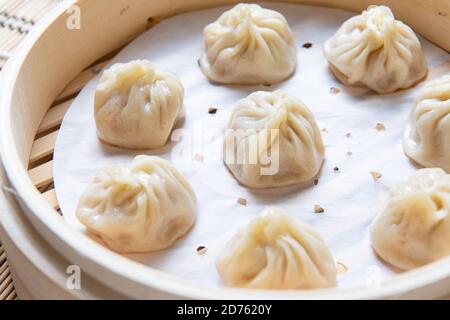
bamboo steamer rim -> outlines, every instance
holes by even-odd
[[[43,36],[48,28],[73,4],[83,5],[86,0],[70,0],[52,12],[39,26],[33,30],[16,51],[14,57],[7,62],[1,78],[0,113],[0,154],[8,178],[25,213],[40,234],[60,253],[70,261],[80,266],[82,270],[111,288],[135,298],[143,298],[151,296],[155,289],[160,295],[185,298],[222,299],[269,299],[343,299],[352,298],[363,299],[399,296],[405,293],[416,294],[418,289],[430,288],[450,277],[450,257],[441,260],[418,269],[400,274],[390,278],[379,286],[370,289],[362,284],[348,287],[311,290],[260,290],[213,287],[191,282],[133,261],[115,253],[86,237],[80,237],[79,232],[69,227],[64,220],[54,214],[54,210],[44,199],[31,182],[18,151],[12,144],[14,140],[12,127],[13,101],[18,78],[29,53]],[[297,0],[301,3],[326,5],[333,1],[305,1]],[[355,8],[361,6],[355,1],[343,1],[347,10],[353,3]],[[214,4],[228,4],[235,1],[217,0]]]

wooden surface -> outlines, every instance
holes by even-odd
[[[53,182],[53,151],[60,125],[66,112],[73,100],[74,96],[76,96],[88,81],[95,77],[109,61],[108,57],[103,60],[102,59],[92,66],[81,72],[75,79],[71,81],[58,97],[53,105],[49,109],[42,120],[31,148],[28,173],[33,183],[55,210],[59,211],[59,206],[56,197]]]
[[[2,67],[14,49],[26,35],[31,28],[50,10],[61,0],[0,0],[0,68]]]
[[[53,153],[57,135],[64,116],[74,98],[81,90],[85,85],[89,81],[98,74],[109,61],[109,55],[82,72],[74,79],[70,82],[57,98],[54,104],[50,107],[42,120],[37,132],[31,149],[29,162],[28,173],[34,185],[51,206],[60,214],[59,207],[54,188],[53,179]],[[5,284],[5,291],[4,298],[16,298],[10,276],[4,278],[8,285]],[[11,290],[11,295],[6,293]],[[0,299],[4,296],[0,293]],[[2,280],[2,276],[0,275],[0,280]],[[2,269],[0,267],[0,274]],[[0,284],[0,291],[2,288]]]
[[[26,35],[31,28],[49,11],[62,0],[0,0],[0,70],[11,55],[14,49]],[[8,266],[8,262],[2,245],[0,241],[0,300],[12,300],[17,298],[14,288],[13,281]],[[37,143],[35,152],[43,151],[48,153],[51,151],[40,149],[49,143],[48,139],[54,137],[50,137]],[[44,193],[44,197],[50,201],[55,198],[50,191],[49,193]],[[52,122],[43,123],[43,129],[55,126]],[[58,114],[50,115],[49,120],[58,118]],[[55,109],[54,112],[63,111],[61,109]]]
[[[13,284],[11,275],[9,271],[8,264],[6,257],[6,254],[3,249],[3,247],[0,243],[0,300],[12,300],[17,299]]]

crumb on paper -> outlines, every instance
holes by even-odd
[[[382,123],[377,123],[375,127],[376,130],[379,131],[385,131],[386,129],[385,125]]]
[[[340,89],[335,87],[331,87],[329,91],[331,93],[329,94],[335,95],[341,92],[341,91]]]
[[[347,138],[351,138],[352,137],[352,133],[350,132],[349,132],[345,134],[346,139]]]
[[[348,267],[343,263],[341,262],[337,262],[336,265],[336,267],[338,275],[340,275],[346,273],[348,271]]]
[[[306,42],[308,43],[305,43],[301,46],[304,48],[308,49],[312,47],[314,45],[310,42]]]
[[[339,172],[339,167],[335,166],[333,169],[334,172]]]
[[[314,185],[317,186],[319,182],[319,179],[317,178],[315,179],[314,180]]]
[[[352,156],[353,154],[354,153],[350,150],[348,150],[347,153],[348,156]]]
[[[201,67],[201,64],[200,59],[197,59],[197,63],[198,67],[202,68]]]
[[[237,203],[243,206],[246,206],[247,204],[247,200],[244,198],[238,198],[237,201]]]
[[[204,246],[198,246],[196,250],[198,255],[203,255],[207,253],[208,249]]]
[[[375,181],[376,180],[377,180],[381,178],[382,176],[383,175],[379,172],[375,171],[371,171],[370,173]]]
[[[211,114],[216,114],[218,109],[214,107],[211,107],[208,109],[208,113]]]
[[[320,130],[324,133],[328,133],[328,129],[327,128],[323,128]]]
[[[320,204],[315,204],[314,207],[314,213],[319,214],[323,214],[325,212],[324,208],[319,205]]]
[[[205,157],[201,154],[195,154],[195,155],[194,157],[196,161],[203,162],[204,158]]]

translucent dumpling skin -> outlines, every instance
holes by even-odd
[[[450,174],[450,75],[446,75],[428,83],[419,95],[410,116],[404,132],[403,141],[403,148],[406,155],[416,162],[425,167],[440,167]]]
[[[307,289],[331,287],[336,285],[336,268],[334,260],[320,236],[311,226],[293,219],[281,209],[271,207],[267,209],[244,229],[238,232],[229,242],[219,255],[217,261],[217,269],[226,286],[265,289]]]
[[[318,126],[312,113],[301,101],[281,90],[272,92],[258,91],[237,102],[234,108],[225,134],[224,153],[224,162],[237,180],[244,185],[254,188],[262,188],[277,187],[309,182],[318,174],[324,160],[325,149]]]
[[[391,190],[384,211],[377,216],[371,226],[371,239],[373,248],[382,259],[394,266],[404,270],[413,269],[440,259],[450,254],[450,175],[438,168],[419,169],[409,180]]]
[[[419,40],[412,29],[400,21],[396,20],[391,10],[385,6],[371,6],[360,15],[353,17],[346,21],[330,39],[325,42],[324,53],[329,63],[331,69],[338,79],[345,84],[352,85],[363,85],[379,93],[386,93],[393,92],[399,89],[407,89],[426,76],[428,68]]]
[[[183,104],[184,90],[182,85],[176,76],[157,69],[149,62],[144,60],[137,60],[126,63],[118,63],[105,70],[96,88],[94,108],[97,132],[100,139],[110,144],[121,147],[133,149],[150,149],[162,147],[167,141],[175,123],[184,115]]]
[[[197,207],[195,194],[187,181],[171,163],[158,157],[148,156],[138,156],[129,164],[115,166],[99,171],[90,185],[79,200],[76,214],[81,223],[85,225],[87,229],[97,235],[112,249],[120,253],[134,253],[154,251],[166,248],[183,235],[190,229],[196,218]]]
[[[209,79],[218,83],[255,85],[260,84],[272,84],[286,79],[294,72],[297,62],[296,47],[292,32],[285,18],[278,12],[264,8],[255,4],[239,4],[221,15],[218,20],[205,27],[204,32],[204,39],[205,51],[199,62],[202,71]]]

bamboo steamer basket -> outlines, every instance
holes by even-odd
[[[205,284],[194,283],[132,261],[105,248],[69,227],[60,215],[53,185],[52,155],[58,127],[73,98],[88,80],[106,64],[114,51],[126,44],[157,21],[182,12],[238,2],[229,0],[163,0],[73,0],[65,2],[30,33],[3,69],[0,97],[0,153],[5,172],[3,179],[3,193],[0,199],[0,233],[6,249],[19,296],[27,298],[129,298],[282,299],[307,299],[438,298],[450,292],[450,257],[415,270],[397,275],[375,287],[360,285],[353,287],[312,290],[287,291],[236,289],[209,286]],[[382,1],[352,0],[297,0],[288,2],[339,8],[360,12],[371,4],[386,4],[393,10],[397,17],[407,23],[418,33],[445,50],[450,51],[450,38],[441,35],[450,33],[450,3],[444,0],[386,0]],[[67,275],[64,271],[69,264],[78,265],[86,279],[81,290],[70,291],[65,286]],[[69,15],[66,10],[72,5],[78,5],[81,15],[81,30],[70,30],[66,25]]]
[[[0,191],[0,236],[8,254],[8,267],[14,278],[14,286],[19,299],[98,299],[102,298],[121,299],[125,297],[85,274],[81,278],[82,290],[71,290],[66,285],[68,277],[66,270],[72,263],[56,252],[33,228],[20,209],[11,192],[5,191]],[[0,171],[0,181],[5,182],[4,171]]]

